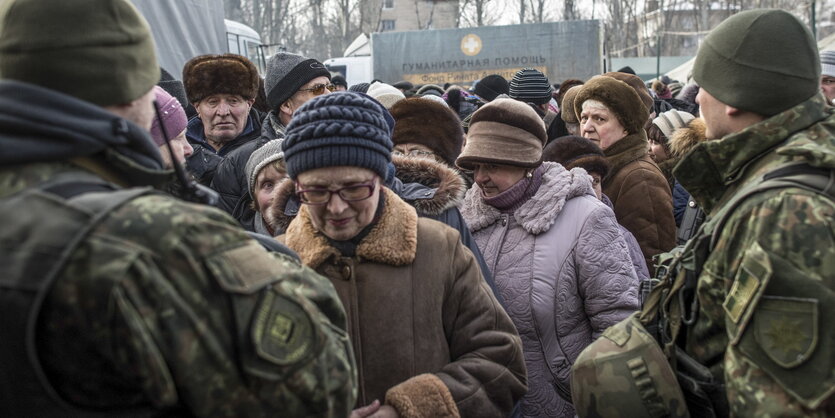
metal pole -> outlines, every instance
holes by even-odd
[[[811,11],[810,9],[811,16],[810,20],[811,26],[811,30],[814,38],[817,40],[816,19],[816,0],[811,0]]]
[[[656,46],[657,52],[656,79],[660,79],[660,70],[661,48],[661,31],[659,30],[657,34],[657,39]]]

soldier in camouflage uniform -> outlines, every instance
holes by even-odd
[[[160,77],[148,25],[127,0],[6,0],[0,8],[0,215],[5,220],[0,233],[0,392],[0,411],[6,416],[145,416],[168,415],[219,416],[347,416],[356,400],[356,370],[347,334],[345,312],[331,284],[289,256],[268,252],[244,232],[231,217],[213,207],[186,203],[140,186],[162,184],[171,177],[147,131],[154,115],[152,87]]]
[[[674,175],[708,213],[707,222],[674,263],[682,267],[652,293],[640,319],[647,326],[659,315],[663,351],[672,361],[691,416],[812,417],[835,417],[835,326],[835,235],[835,113],[819,90],[820,65],[815,41],[804,24],[787,12],[772,9],[741,12],[723,22],[707,36],[697,55],[693,78],[702,87],[697,99],[711,140],[699,144],[674,168]],[[670,381],[669,374],[655,374],[638,363],[654,364],[658,357],[626,352],[635,322],[615,325],[577,359],[572,386],[580,416],[683,416],[681,396],[654,390],[652,385]],[[616,357],[627,358],[637,354],[622,372]],[[643,406],[627,409],[639,391]],[[770,188],[780,177],[798,179]]]
[[[730,415],[739,416],[833,416],[835,412],[835,329],[829,321],[835,317],[835,204],[829,196],[797,188],[780,188],[755,194],[731,211],[706,260],[697,262],[701,269],[695,291],[698,307],[693,326],[676,325],[677,311],[687,310],[673,299],[667,314],[683,336],[685,351],[725,384]],[[740,13],[726,20],[707,37],[698,54],[693,77],[702,89],[697,97],[710,141],[697,145],[674,170],[675,175],[703,208],[714,221],[730,200],[770,172],[789,163],[802,163],[829,171],[835,169],[835,116],[819,90],[820,66],[815,42],[805,25],[787,12],[776,10],[757,10]]]

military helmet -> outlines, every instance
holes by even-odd
[[[583,350],[576,360],[572,369],[571,387],[572,397],[576,412],[580,418],[613,417],[689,417],[686,402],[673,371],[659,345],[643,326],[635,313],[607,330],[594,342]]]

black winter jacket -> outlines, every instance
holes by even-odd
[[[254,140],[242,145],[228,155],[218,167],[211,187],[220,194],[219,208],[229,213],[240,222],[245,230],[254,231],[254,222],[255,213],[250,204],[252,200],[248,188],[248,181],[245,171],[246,164],[253,152],[271,140],[284,138],[284,128],[271,111],[264,119],[260,129],[260,135]]]
[[[186,133],[186,137],[194,149],[194,153],[187,159],[187,166],[199,181],[204,184],[212,184],[214,178],[223,161],[238,149],[259,136],[261,129],[261,113],[252,108],[248,114],[247,125],[242,134],[237,138],[225,144],[218,152],[206,142],[202,120],[196,117],[189,121]],[[218,158],[209,157],[208,154],[215,154]]]

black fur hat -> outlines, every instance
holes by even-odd
[[[597,173],[604,179],[609,172],[611,167],[602,150],[594,143],[588,139],[577,136],[565,136],[554,139],[543,149],[543,161],[549,161],[559,163],[569,170],[575,167],[580,167],[591,173]]]
[[[260,78],[257,69],[251,61],[245,57],[229,53],[220,55],[204,55],[193,58],[185,64],[183,71],[183,81],[189,102],[195,104],[208,96],[215,94],[230,94],[239,95],[248,101],[257,97],[260,86]]]
[[[456,159],[461,151],[463,140],[463,130],[459,119],[455,112],[445,105],[429,99],[419,98],[410,98],[399,101],[389,109],[395,120],[395,125],[392,137],[394,145],[405,143],[418,143],[431,149],[449,165],[453,167]]]

